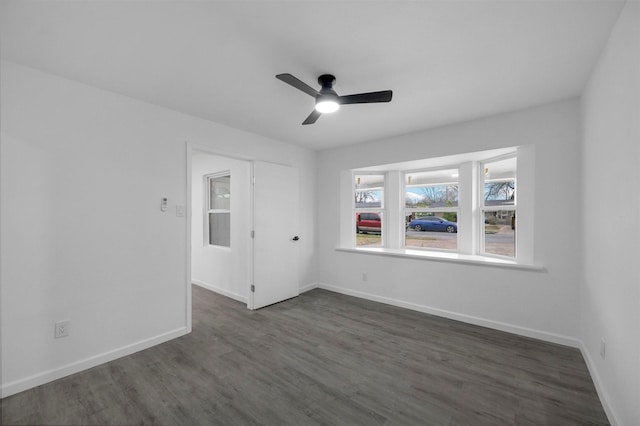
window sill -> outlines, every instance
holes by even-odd
[[[343,248],[339,247],[335,250],[346,252],[387,256],[438,261],[456,263],[499,267],[503,268],[516,269],[535,271],[543,271],[544,267],[538,265],[524,264],[520,264],[510,260],[473,255],[469,255],[445,252],[408,249],[370,248]]]

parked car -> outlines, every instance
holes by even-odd
[[[409,224],[409,228],[418,231],[437,231],[453,233],[457,233],[457,223],[448,221],[440,217],[434,216],[428,216],[412,220]]]
[[[381,233],[381,219],[378,213],[361,212],[356,214],[356,233]]]

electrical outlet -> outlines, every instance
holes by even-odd
[[[365,271],[363,274],[362,272],[362,281],[366,282],[368,279],[368,275]]]
[[[57,338],[67,337],[69,334],[69,330],[70,320],[62,320],[64,321],[59,321],[54,324],[54,336],[57,340]]]
[[[602,359],[605,359],[606,355],[606,343],[604,338],[601,339],[600,354]]]

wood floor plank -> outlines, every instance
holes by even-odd
[[[434,425],[609,425],[579,350],[317,289],[287,301],[256,311],[249,311],[243,304],[195,286],[193,290],[193,333],[172,341],[1,400],[2,424],[111,425],[137,424],[156,425]]]

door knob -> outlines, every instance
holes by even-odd
[[[300,239],[299,236],[295,235],[297,236],[295,236],[291,239],[294,241],[298,241]]]

